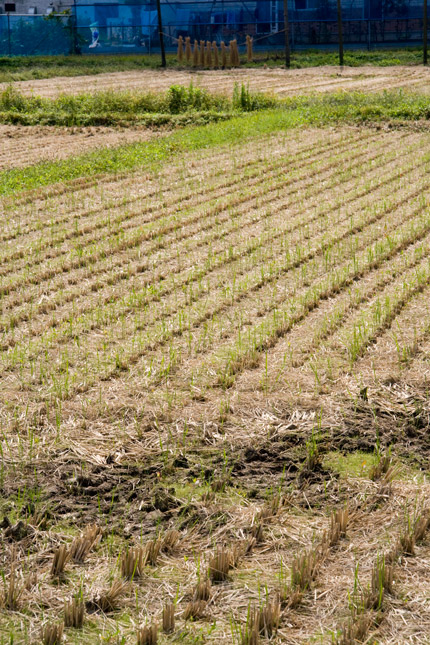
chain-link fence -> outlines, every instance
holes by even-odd
[[[81,1],[64,8],[63,14],[32,15],[0,14],[0,55],[27,55],[81,53],[155,53],[159,51],[160,42],[155,1],[131,4],[115,3],[85,3]],[[174,51],[179,36],[200,40],[222,42],[237,39],[239,45],[244,44],[247,35],[252,36],[255,51],[283,48],[284,44],[284,20],[282,0],[257,0],[253,2],[239,2],[235,0],[161,2],[164,38],[167,51]],[[359,47],[391,46],[420,44],[423,38],[422,5],[402,0],[359,0],[342,4],[344,45]],[[326,0],[292,0],[289,10],[290,38],[292,48],[327,47],[338,43],[338,29],[335,4]]]

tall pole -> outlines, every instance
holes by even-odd
[[[288,8],[288,0],[283,0],[284,16],[284,23],[285,45],[285,64],[287,68],[290,68],[290,52],[289,31]]]
[[[423,13],[423,64],[427,66],[428,58],[428,48],[427,44],[428,30],[428,13],[427,0],[424,0]]]
[[[73,35],[73,52],[74,54],[78,54],[78,44],[77,23],[77,11],[76,0],[74,0],[74,7],[72,23]]]
[[[162,19],[161,7],[160,0],[157,0],[158,27],[160,41],[161,57],[161,65],[164,69],[166,66],[166,58],[164,42]]]
[[[11,55],[11,40],[10,21],[10,16],[9,11],[7,15],[8,34],[8,52],[9,58]]]
[[[343,36],[342,15],[341,0],[337,0],[337,15],[338,29],[339,51],[339,65],[342,67],[344,63],[343,42]]]

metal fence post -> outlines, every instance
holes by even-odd
[[[341,0],[337,0],[337,20],[338,24],[339,58],[339,64],[342,68],[344,61],[343,40],[343,32],[342,17],[342,13]]]
[[[11,55],[11,40],[10,21],[10,15],[11,14],[7,13],[7,17],[8,33],[8,52],[9,58]]]
[[[283,0],[284,18],[284,25],[285,47],[285,63],[287,68],[290,68],[290,54],[289,31],[288,7],[288,0]]]
[[[161,67],[166,68],[166,59],[164,42],[164,38],[162,20],[162,16],[160,0],[157,0],[156,5],[157,5],[158,25],[158,29],[160,41],[161,57]]]
[[[76,0],[74,0],[74,8],[72,26],[73,31],[72,35],[73,41],[73,52],[74,54],[78,54],[78,38],[77,27],[78,29],[77,20],[77,9]]]

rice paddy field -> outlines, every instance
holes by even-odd
[[[429,377],[430,373],[430,130],[426,120],[328,121],[295,120],[279,107],[235,116],[223,123],[184,127],[172,133],[141,129],[29,127],[2,125],[0,263],[0,643],[15,643],[162,643],[279,644],[430,643]],[[306,88],[319,91],[316,71],[291,72],[257,70],[251,80],[260,91],[305,93]],[[407,85],[412,78],[414,92],[425,93],[428,69],[410,68],[410,76],[367,67],[364,73],[377,84]],[[59,81],[24,81],[35,92],[86,91],[87,77]],[[152,70],[139,79],[157,93],[172,84],[171,76]],[[200,78],[228,94],[230,74],[210,72]],[[321,87],[350,90],[328,67],[322,74]],[[101,170],[96,157],[110,154]]]
[[[25,94],[34,94],[44,97],[52,97],[62,94],[76,94],[86,91],[119,90],[143,90],[157,92],[164,91],[174,84],[187,85],[191,82],[197,86],[205,88],[213,92],[232,94],[235,83],[245,83],[253,90],[284,96],[293,96],[314,93],[325,93],[340,90],[382,91],[402,88],[429,93],[430,71],[424,67],[399,65],[383,67],[340,67],[325,65],[320,67],[286,70],[281,68],[269,69],[249,69],[213,70],[171,69],[156,72],[146,69],[135,71],[109,72],[103,74],[69,77],[45,78],[15,82],[14,87]],[[9,85],[5,82],[0,84],[0,91]]]

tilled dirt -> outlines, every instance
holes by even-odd
[[[423,92],[427,92],[429,87],[430,71],[424,67],[409,67],[403,66],[381,67],[338,68],[330,66],[294,70],[276,69],[211,70],[197,72],[190,69],[178,70],[148,70],[101,74],[94,76],[64,77],[27,81],[14,82],[14,87],[25,94],[33,94],[44,97],[54,97],[60,94],[74,94],[106,90],[135,90],[153,92],[165,91],[173,84],[186,85],[193,84],[213,92],[231,95],[236,83],[245,83],[252,90],[284,96],[339,91],[380,91],[400,88]],[[6,84],[0,84],[0,91],[6,88]]]

